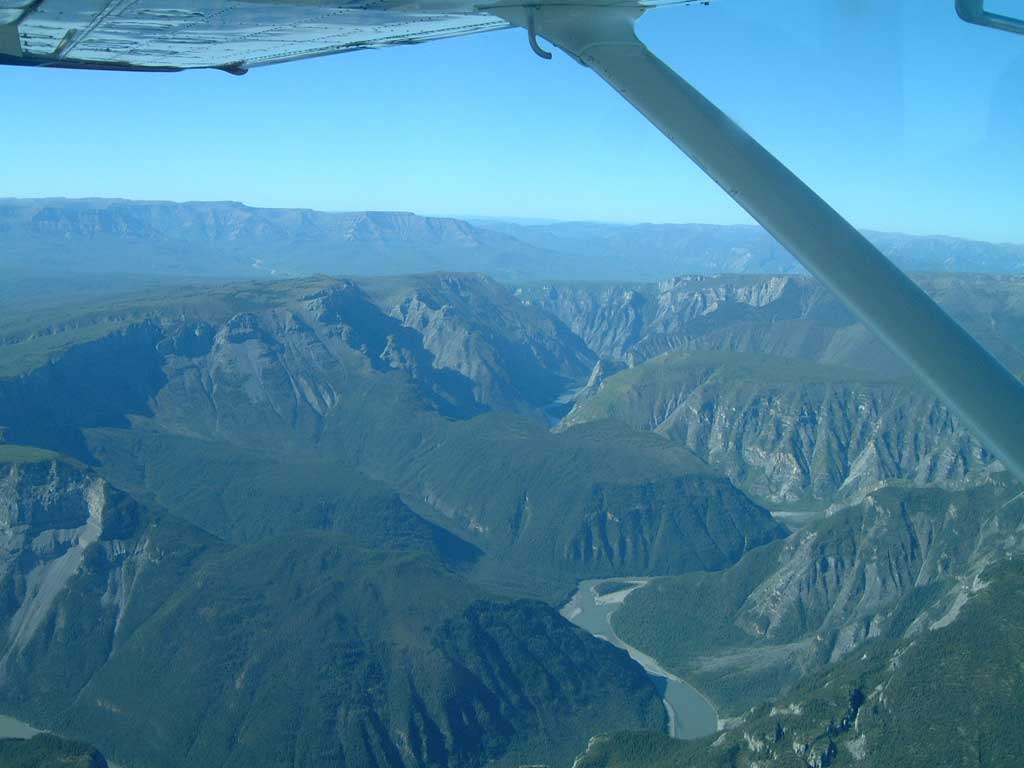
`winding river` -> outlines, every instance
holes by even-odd
[[[0,739],[8,738],[27,739],[44,732],[12,717],[0,715]],[[116,764],[109,761],[107,761],[108,768],[120,768]]]
[[[681,739],[691,739],[710,735],[718,730],[717,710],[695,688],[666,670],[654,659],[622,641],[615,633],[611,624],[611,617],[630,592],[645,585],[648,579],[611,578],[581,582],[575,595],[561,610],[562,615],[590,633],[623,649],[644,668],[662,696],[669,720],[669,735]],[[28,738],[40,731],[11,717],[0,716],[0,738]],[[610,581],[628,583],[627,588],[598,597],[595,589],[597,585]]]
[[[29,725],[13,718],[0,715],[0,738],[12,738],[27,739],[41,732]]]
[[[669,736],[681,739],[692,739],[710,735],[718,730],[718,714],[708,700],[695,688],[666,670],[654,659],[622,641],[615,633],[610,618],[630,592],[645,585],[648,579],[611,578],[581,582],[575,595],[561,610],[563,616],[590,633],[623,649],[644,668],[662,695],[669,721]],[[630,584],[627,588],[601,596],[597,596],[596,586],[606,582],[620,582]]]

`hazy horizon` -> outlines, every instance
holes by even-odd
[[[547,62],[531,54],[524,32],[510,30],[381,51],[365,51],[255,70],[240,79],[209,70],[167,75],[6,67],[3,73],[4,94],[19,118],[0,127],[8,157],[0,194],[189,199],[241,199],[260,207],[429,211],[438,214],[585,221],[751,223],[735,203],[603,82],[562,54]],[[641,19],[640,34],[661,57],[711,98],[855,225],[869,230],[956,236],[998,242],[1024,242],[1024,219],[1019,215],[1024,54],[1018,38],[962,23],[951,5],[915,0],[895,6],[876,0],[852,5],[770,1],[656,9]]]
[[[362,207],[339,209],[318,208],[312,205],[272,206],[254,204],[238,199],[171,199],[166,197],[134,198],[121,195],[80,197],[64,195],[12,195],[0,196],[0,201],[53,201],[82,202],[97,201],[108,202],[119,201],[141,204],[200,205],[225,204],[263,210],[305,210],[329,214],[382,213],[403,213],[423,218],[460,220],[472,225],[488,222],[498,222],[522,226],[540,226],[566,224],[582,224],[617,227],[652,226],[698,226],[723,227],[748,227],[764,231],[762,226],[753,221],[729,223],[684,219],[672,221],[650,220],[622,220],[591,218],[566,219],[524,216],[516,214],[487,214],[456,212],[426,212],[408,208],[398,207],[389,209]],[[1003,240],[972,237],[950,232],[931,231],[919,232],[895,229],[878,229],[870,227],[857,227],[865,232],[920,238],[946,238],[990,243],[994,245],[1024,245],[1024,236],[1019,240]]]

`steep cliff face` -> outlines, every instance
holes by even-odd
[[[101,600],[109,610],[114,627],[120,622],[126,599],[134,583],[134,572],[145,558],[145,549],[126,543],[137,534],[138,510],[133,501],[98,477],[74,465],[54,460],[48,462],[0,464],[0,527],[6,534],[0,547],[0,591],[5,597],[0,618],[6,629],[3,657],[0,661],[0,675],[33,641],[73,580],[87,564],[102,561],[108,566],[111,578]]]
[[[4,607],[0,619],[0,703],[4,710],[98,745],[115,759],[169,767],[196,764],[318,766],[326,760],[356,765],[412,766],[430,764],[473,766],[566,761],[581,748],[588,733],[624,722],[640,728],[663,728],[665,715],[653,685],[625,654],[575,628],[542,603],[496,599],[447,568],[427,540],[366,538],[364,532],[292,534],[237,548],[150,511],[81,466],[58,458],[14,460],[9,447],[0,466],[0,589]]]
[[[518,301],[508,288],[483,275],[437,274],[417,279],[412,285],[403,285],[406,281],[379,280],[369,286],[374,298],[386,313],[422,336],[424,347],[434,356],[435,366],[457,371],[474,383],[474,393],[478,401],[498,409],[522,410],[524,404],[533,408],[549,405],[561,394],[584,380],[596,361],[593,352],[554,316]]]
[[[152,416],[185,433],[232,436],[245,424],[250,430],[299,432],[305,440],[317,434],[330,411],[347,407],[341,396],[358,392],[370,374],[395,372],[411,384],[417,396],[445,415],[462,418],[493,408],[534,413],[588,375],[594,361],[592,354],[555,319],[520,304],[500,285],[482,277],[438,275],[373,285],[374,295],[352,281],[324,279],[218,291],[174,295],[159,303],[144,321],[127,311],[122,327],[103,333],[108,317],[98,318],[100,338],[74,341],[38,363],[24,351],[41,345],[38,332],[11,339],[2,358],[25,361],[24,369],[0,381],[0,421],[10,432],[9,440],[58,446],[63,426],[126,426],[126,415]]]
[[[600,356],[634,365],[670,350],[711,350],[759,353],[853,367],[901,377],[908,372],[844,307],[828,290],[810,277],[792,276],[720,275],[679,277],[657,283],[623,284],[558,284],[520,288],[520,298],[555,314]],[[1016,275],[951,275],[929,274],[914,276],[921,286],[994,352],[1011,370],[1024,371],[1024,355],[1016,341],[1024,330],[1024,278]]]
[[[104,426],[127,426],[129,416],[150,414],[150,400],[166,381],[162,357],[155,347],[165,333],[158,323],[144,321],[111,330],[95,339],[72,345],[51,361],[44,360],[28,373],[0,378],[0,424],[5,427],[6,440],[11,443],[49,447],[62,452],[82,457],[87,453],[80,429]],[[20,345],[14,345],[14,350],[3,350],[14,357]],[[30,346],[34,340],[30,338],[21,343]]]
[[[737,714],[794,681],[799,670],[817,670],[821,664],[843,660],[869,640],[904,640],[951,624],[984,584],[983,572],[994,564],[1018,557],[1022,549],[1021,526],[1024,522],[1024,496],[1019,485],[1001,473],[967,490],[951,491],[898,484],[874,492],[859,503],[837,511],[779,543],[753,553],[723,574],[705,574],[662,580],[632,594],[615,617],[616,631],[625,639],[696,680],[721,701],[726,711]],[[700,628],[665,630],[698,613],[705,618]]]
[[[506,288],[479,276],[433,275],[371,282],[323,279],[236,287],[170,299],[150,310],[150,317],[54,356],[45,364],[0,382],[0,425],[9,425],[9,438],[72,453],[138,493],[152,494],[176,514],[235,542],[310,526],[333,529],[349,524],[339,508],[391,509],[386,493],[365,486],[367,474],[421,512],[482,550],[479,566],[490,581],[518,593],[557,600],[578,578],[615,573],[667,573],[725,565],[753,546],[783,534],[782,526],[684,447],[621,427],[548,432],[545,405],[590,374],[595,358],[560,321],[518,301]],[[310,480],[275,519],[264,499],[285,500],[288,471]],[[251,501],[241,494],[241,471],[262,495]],[[310,468],[339,477],[337,483],[318,479]]]
[[[781,275],[762,279],[731,275],[729,279],[689,276],[653,284],[590,286],[566,286],[520,289],[519,295],[526,302],[540,306],[557,315],[601,357],[627,361],[631,365],[670,349],[690,348],[697,344],[696,338],[723,324],[736,324],[746,318],[754,319],[765,313],[757,311],[771,305],[774,319],[793,319],[800,316],[799,297],[801,281]]]
[[[870,372],[759,355],[724,352],[671,352],[602,380],[581,394],[562,426],[611,417],[642,430],[651,430],[680,442],[756,497],[783,507],[822,508],[837,500],[854,498],[888,479],[905,478],[920,484],[938,483],[955,488],[982,478],[999,464],[960,424],[941,402],[910,380],[893,381]]]
[[[867,638],[917,631],[950,612],[956,613],[976,587],[975,578],[990,564],[1018,553],[1023,545],[1016,534],[1024,520],[1024,502],[1017,484],[1001,475],[975,488],[953,494],[933,489],[888,488],[869,495],[862,503],[841,511],[781,546],[777,569],[747,597],[735,620],[743,630],[776,643],[813,633],[821,637],[820,648],[834,662]],[[940,585],[945,594],[935,594],[935,605],[913,617],[897,616],[893,609],[907,593]]]
[[[519,289],[521,299],[554,313],[587,343],[599,356],[635,364],[673,349],[726,349],[796,356],[814,357],[826,354],[828,342],[837,329],[828,325],[853,325],[853,319],[826,291],[805,278],[790,276],[728,276],[682,276],[654,284],[560,285]],[[809,334],[810,325],[825,325]]]
[[[1,589],[4,596],[0,649],[0,676],[3,680],[3,702],[6,710],[52,727],[63,725],[56,717],[71,704],[71,696],[89,682],[97,670],[108,661],[144,615],[165,600],[175,578],[182,576],[183,569],[208,543],[202,535],[180,535],[175,526],[161,528],[135,501],[80,465],[57,458],[21,460],[7,452],[0,469],[0,504],[3,534]]]
[[[842,661],[807,675],[783,694],[728,720],[719,734],[697,742],[682,743],[657,734],[621,733],[593,738],[575,764],[583,768],[672,768],[683,765],[699,768],[733,768],[737,766],[778,766],[782,768],[849,768],[866,765],[892,768],[975,765],[990,768],[1015,766],[1024,747],[1024,735],[1015,724],[1024,713],[1024,650],[1019,640],[1024,628],[1024,571],[1018,558],[990,564],[972,584],[969,597],[960,601],[957,612],[906,638],[873,640]]]

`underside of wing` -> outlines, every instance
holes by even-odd
[[[645,7],[664,4],[690,4],[706,0],[29,0],[0,0],[0,64],[53,67],[145,71],[173,71],[196,68],[215,68],[239,74],[253,67],[368,48],[392,46],[506,28],[501,8],[555,4],[594,6],[620,5]]]
[[[0,63],[71,68],[171,71],[192,68],[217,68],[240,73],[251,67],[360,49],[405,44],[508,27],[507,21],[455,2],[421,10],[377,0],[354,3],[303,0],[224,2],[213,0],[0,0]]]

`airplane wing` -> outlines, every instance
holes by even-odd
[[[195,68],[215,68],[239,75],[254,67],[369,48],[408,44],[510,27],[509,22],[494,13],[489,4],[452,0],[425,0],[418,2],[387,0],[225,0],[0,0],[0,64],[131,71],[176,71]],[[649,0],[643,6],[654,6],[671,0]],[[684,4],[699,0],[673,0]]]
[[[220,2],[209,0],[0,0],[0,59],[1,63],[51,67],[151,71],[174,71],[193,68],[215,68],[239,74],[252,67],[367,48],[405,44],[508,27],[507,21],[468,6],[458,9],[454,3],[436,3],[421,10],[393,8],[399,3],[377,2],[319,2],[315,0],[256,0]]]
[[[945,400],[1019,478],[1024,480],[1024,386],[839,214],[686,81],[655,57],[634,34],[634,21],[657,0],[256,0],[0,0],[0,63],[36,66],[155,71],[211,67],[239,74],[252,67],[363,48],[396,45],[513,26],[526,28],[532,49],[543,57],[551,57],[536,40],[543,37],[598,74],[644,115],[840,298],[941,397]],[[966,21],[1019,32],[1017,20],[985,12],[983,0],[957,0],[956,9]]]

